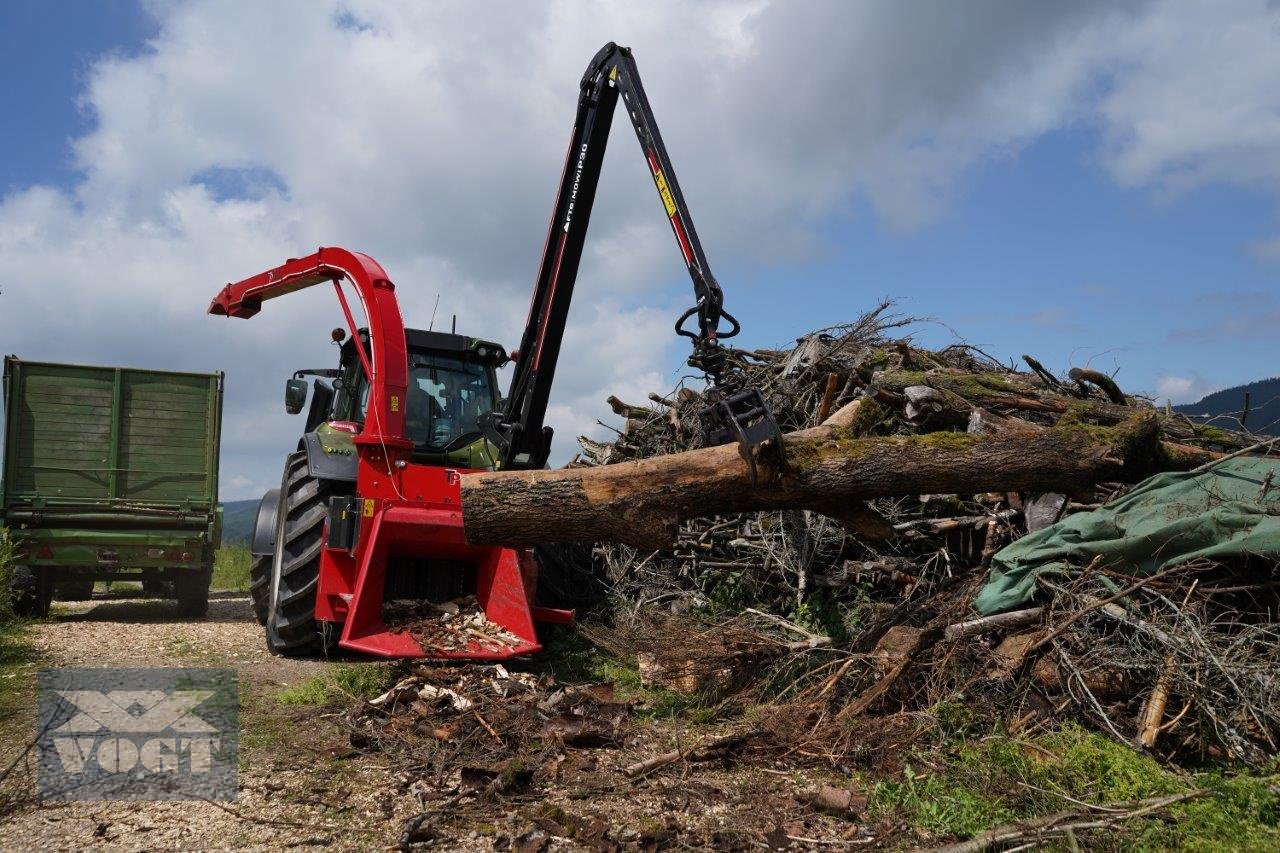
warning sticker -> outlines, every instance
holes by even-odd
[[[664,173],[660,170],[654,173],[654,177],[656,185],[663,202],[667,215],[670,217],[674,215],[676,211],[676,205],[671,192],[665,179]]]

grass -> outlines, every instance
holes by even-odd
[[[21,707],[28,687],[26,675],[29,665],[34,661],[35,653],[25,636],[27,622],[13,616],[10,585],[13,559],[15,551],[6,529],[0,526],[0,728],[6,726]]]
[[[1213,792],[1209,796],[1175,805],[1161,814],[1123,824],[1108,832],[1127,849],[1252,850],[1280,850],[1280,776],[1273,774],[1226,775],[1218,771],[1182,775],[1160,765],[1156,760],[1096,733],[1072,724],[1029,741],[994,735],[951,740],[917,759],[937,769],[923,774],[907,766],[900,778],[874,784],[871,793],[872,813],[883,820],[900,820],[946,837],[967,837],[992,826],[1075,807],[1067,797],[1098,804],[1142,799],[1204,787]]]
[[[712,723],[716,716],[702,696],[642,685],[639,671],[634,658],[624,660],[612,655],[592,642],[576,630],[554,628],[547,633],[542,654],[527,665],[531,670],[548,673],[563,684],[611,683],[619,698],[636,704],[635,715],[638,720],[684,718],[696,724]]]
[[[26,638],[27,620],[10,618],[0,621],[0,730],[4,729],[15,715],[23,710],[31,685],[31,667],[36,658],[35,650]]]
[[[27,639],[26,632],[29,621],[9,617],[0,620],[0,762],[6,765],[18,758],[30,739],[33,726],[34,691],[36,651]],[[0,780],[0,821],[15,809],[28,801],[31,795],[29,779],[20,771]],[[6,587],[4,591],[6,600],[8,591]]]
[[[11,595],[11,583],[13,563],[15,555],[15,548],[9,536],[7,528],[0,526],[0,622],[12,619],[13,615]]]
[[[10,586],[14,549],[5,528],[0,527],[0,755],[6,764],[15,757],[10,751],[19,748],[29,735],[36,651],[27,638],[28,620],[19,619],[13,615]],[[8,813],[29,795],[15,775],[6,779],[0,779],[0,816]]]
[[[243,592],[249,589],[249,570],[251,558],[248,548],[236,544],[220,547],[216,555],[211,584],[211,590],[226,590]]]
[[[887,817],[891,815],[905,818],[910,825],[924,828],[939,835],[965,837],[1013,819],[1015,814],[997,799],[976,789],[957,784],[945,774],[919,774],[909,765],[904,768],[901,781],[877,783],[871,791],[872,812]]]
[[[391,665],[380,663],[338,664],[322,674],[283,690],[275,696],[280,704],[294,706],[320,706],[372,699],[390,687],[394,680],[395,671]]]

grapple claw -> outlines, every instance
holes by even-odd
[[[784,461],[781,430],[761,392],[754,387],[721,396],[700,412],[700,422],[708,444],[714,446],[736,441],[740,453],[749,466],[752,485],[758,485],[757,458],[767,453],[773,454],[780,468]]]

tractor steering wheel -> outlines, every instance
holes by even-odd
[[[478,439],[483,437],[483,433],[478,430],[466,432],[459,435],[445,445],[440,452],[445,453],[449,453],[462,448]]]

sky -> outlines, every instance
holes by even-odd
[[[1059,373],[1085,364],[1114,374],[1124,390],[1182,403],[1280,370],[1280,2],[1261,0],[1073,4],[672,0],[650,3],[389,3],[370,0],[8,1],[0,5],[0,92],[7,124],[0,136],[0,350],[28,359],[227,372],[221,491],[227,500],[254,498],[273,485],[302,425],[283,412],[282,383],[295,368],[330,366],[336,359],[327,331],[342,322],[336,302],[320,288],[271,303],[250,322],[207,317],[207,303],[221,286],[328,244],[368,252],[391,273],[409,326],[457,314],[458,330],[516,345],[527,308],[584,66],[606,40],[631,46],[728,310],[742,319],[744,346],[782,346],[806,331],[853,319],[886,296],[923,322],[913,330],[923,346],[963,339],[1006,361],[1028,352]],[[579,433],[601,435],[608,394],[636,401],[679,380],[687,345],[669,327],[691,300],[690,285],[632,133],[619,114],[606,160],[548,419],[558,430],[552,462],[567,460]]]

